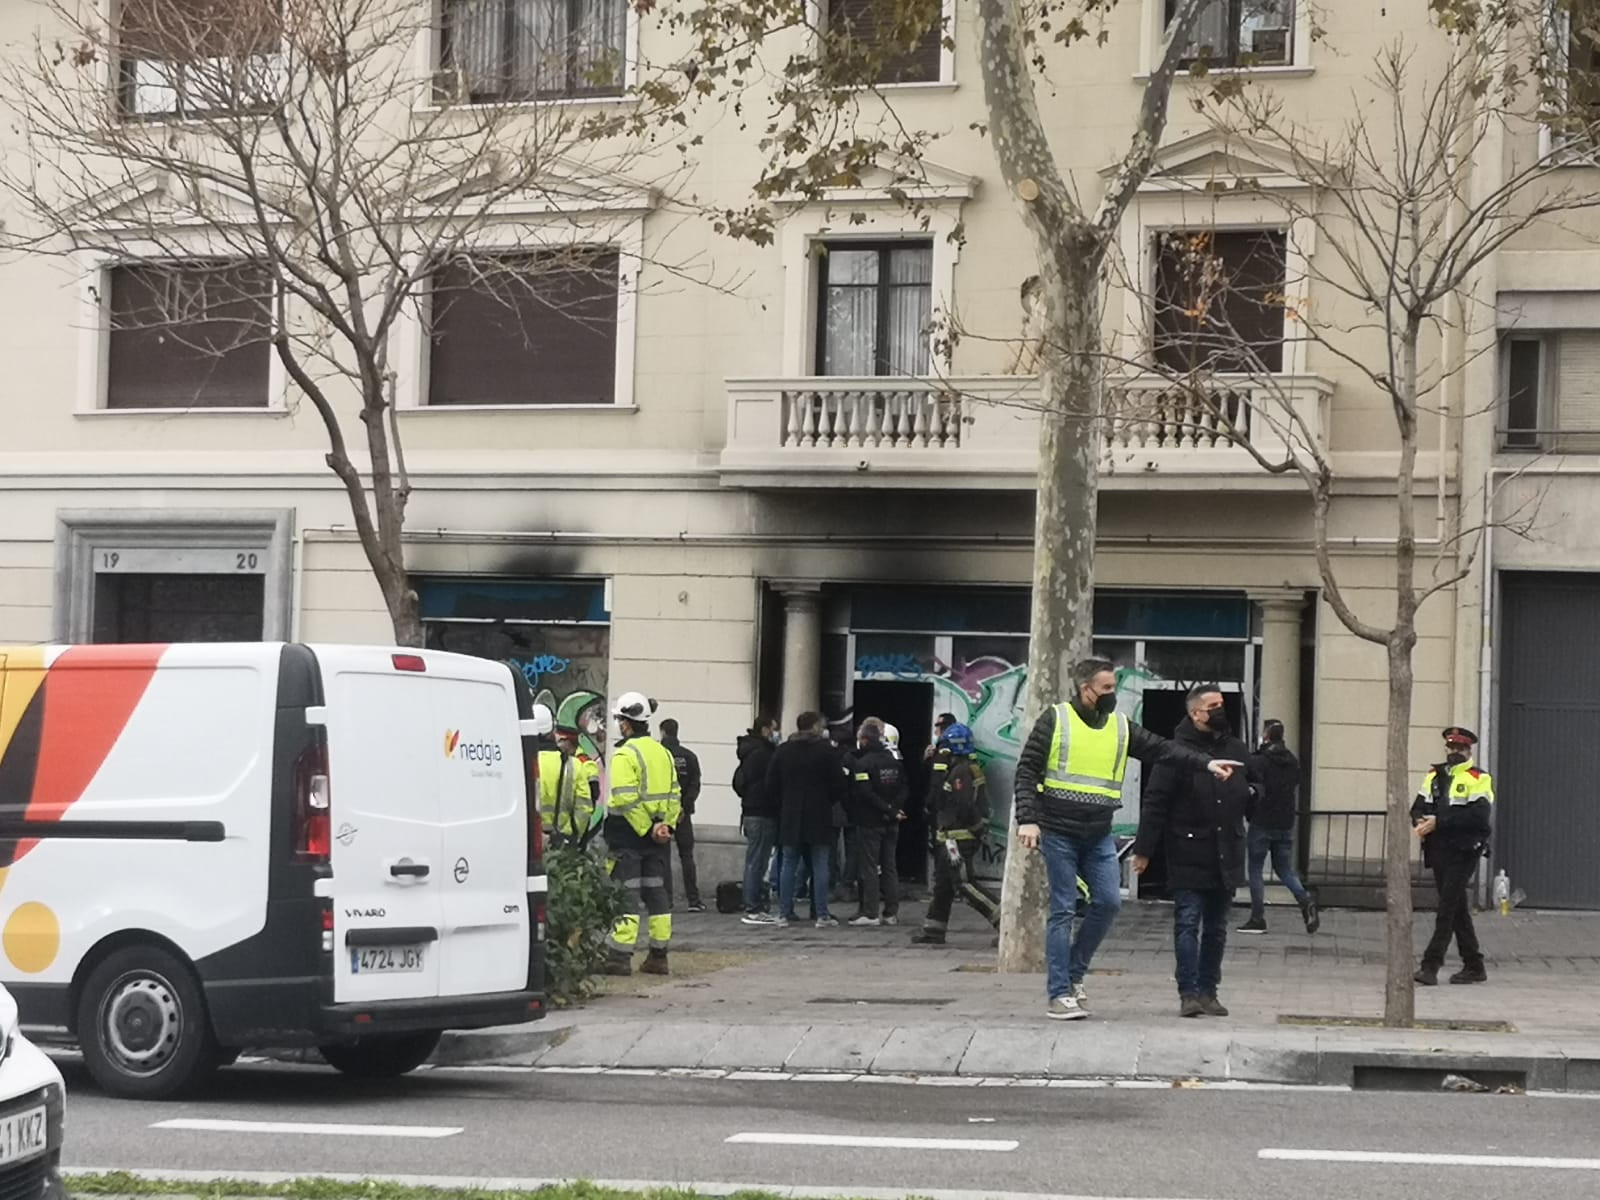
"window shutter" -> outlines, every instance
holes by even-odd
[[[1571,452],[1600,450],[1600,330],[1563,332],[1558,339],[1557,427],[1563,432],[1555,449]]]

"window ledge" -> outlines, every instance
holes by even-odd
[[[427,405],[402,407],[399,411],[402,416],[443,416],[462,413],[488,413],[493,414],[561,412],[608,413],[637,413],[638,406],[630,404],[598,404],[566,403],[544,404],[529,403],[523,404]]]
[[[292,416],[292,409],[281,405],[273,406],[228,407],[221,406],[183,407],[106,408],[78,410],[73,413],[74,418],[87,419],[112,419],[130,417],[140,418],[159,417],[194,417],[217,416],[236,418],[277,419]]]
[[[1308,65],[1287,64],[1289,65],[1209,68],[1205,74],[1196,76],[1186,69],[1180,69],[1177,78],[1180,82],[1186,80],[1199,83],[1217,77],[1258,77],[1283,79],[1312,77],[1315,73],[1315,67]],[[1135,81],[1143,82],[1150,78],[1150,71],[1139,71],[1132,76]]]
[[[893,83],[860,86],[849,90],[865,93],[882,92],[900,94],[924,92],[929,93],[952,93],[960,87],[956,80],[940,80],[936,81]]]
[[[415,114],[434,117],[456,111],[469,112],[481,112],[487,110],[532,110],[540,108],[587,108],[636,104],[641,97],[632,89],[620,95],[572,97],[503,101],[440,103],[431,100],[415,105],[412,110]]]

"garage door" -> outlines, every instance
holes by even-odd
[[[1502,576],[1502,614],[1499,662],[1499,725],[1496,788],[1497,861],[1533,906],[1600,908],[1600,729],[1600,575],[1509,573]]]

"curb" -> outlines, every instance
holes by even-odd
[[[446,1034],[433,1061],[437,1065],[503,1065],[585,1073],[613,1070],[693,1071],[815,1075],[821,1073],[857,1079],[923,1077],[962,1079],[1118,1079],[1219,1081],[1382,1090],[1440,1090],[1446,1075],[1462,1076],[1490,1090],[1502,1087],[1545,1092],[1600,1092],[1600,1045],[1589,1043],[1565,1049],[1546,1040],[1525,1050],[1514,1045],[1420,1047],[1351,1044],[1351,1040],[1313,1031],[1234,1033],[1219,1029],[1105,1028],[1091,1042],[1077,1030],[847,1025],[775,1026],[614,1022],[548,1027],[542,1024]]]

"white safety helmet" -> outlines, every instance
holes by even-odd
[[[542,737],[551,733],[555,726],[554,716],[550,709],[542,703],[536,703],[532,706],[530,717],[520,722],[519,727],[522,736]]]
[[[895,758],[901,758],[900,741],[900,734],[898,728],[892,724],[884,723],[883,730],[883,742]]]
[[[611,716],[642,723],[646,722],[657,709],[657,701],[637,692],[625,692],[618,697],[612,705]]]

